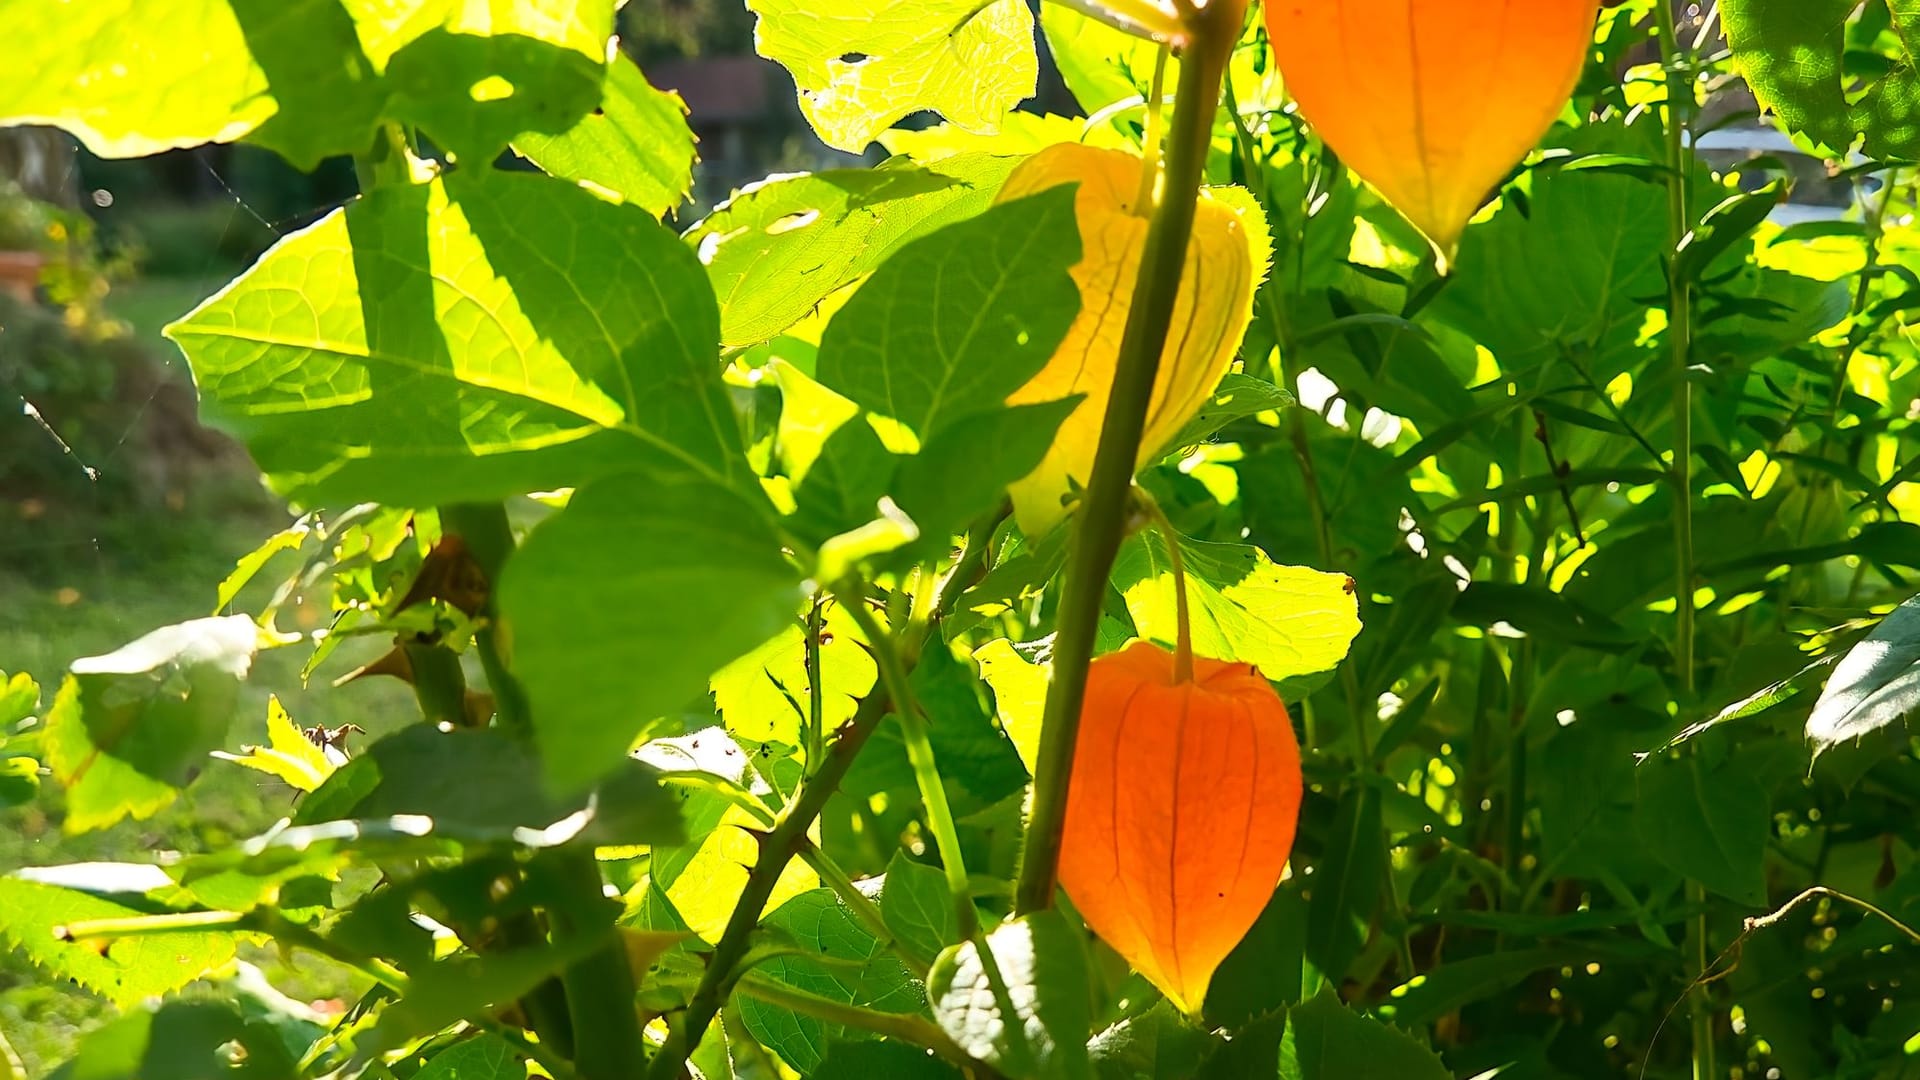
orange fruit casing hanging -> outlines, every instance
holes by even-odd
[[[1266,20],[1285,88],[1322,140],[1450,257],[1467,223],[1517,161],[1534,147],[1564,107],[1579,78],[1593,38],[1599,0],[1267,0]]]
[[[1298,746],[1284,705],[1272,686],[1250,665],[1195,657],[1191,682],[1176,679],[1173,654],[1158,645],[1140,642],[1091,663],[1070,782],[1060,864],[1060,882],[1090,928],[1186,1013],[1198,1012],[1214,971],[1257,920],[1281,880],[1293,842],[1303,787]]]

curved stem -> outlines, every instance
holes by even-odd
[[[1109,576],[1124,532],[1132,481],[1147,413],[1180,284],[1223,75],[1245,11],[1234,5],[1214,2],[1190,16],[1191,47],[1183,53],[1160,202],[1149,227],[1094,464],[1074,527],[1071,554],[1061,597],[1051,679],[1045,705],[1026,851],[1015,896],[1015,911],[1023,915],[1053,905],[1067,794],[1087,673]]]
[[[1176,645],[1174,657],[1174,678],[1179,684],[1193,681],[1193,662],[1187,581],[1179,534],[1154,498],[1143,489],[1135,488],[1135,496],[1167,545],[1176,596]]]
[[[1147,99],[1142,144],[1142,165],[1140,181],[1134,204],[1136,214],[1146,216],[1151,213],[1155,203],[1155,195],[1161,174],[1160,155],[1164,117],[1164,78],[1171,50],[1163,44],[1156,52],[1155,66]]]
[[[893,699],[903,738],[924,807],[926,819],[938,847],[961,938],[970,938],[978,928],[957,830],[930,740],[927,719],[914,694],[897,639],[880,627],[867,608],[862,589],[856,587],[836,596],[867,638],[888,694]]]

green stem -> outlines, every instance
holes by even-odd
[[[687,1059],[709,1027],[739,977],[738,968],[749,950],[751,935],[783,871],[808,841],[807,832],[890,707],[890,698],[883,685],[862,700],[853,717],[840,728],[819,765],[784,809],[772,829],[760,837],[760,852],[718,942],[708,958],[705,971],[679,1021],[673,1025],[645,1075],[655,1080],[680,1080]],[[985,569],[993,528],[1008,514],[1003,506],[989,522],[983,520],[970,532],[968,546],[941,587],[928,618],[911,624],[902,654],[914,659],[941,621]]]
[[[774,827],[760,837],[760,853],[718,943],[709,957],[707,969],[678,1022],[674,1024],[646,1074],[654,1080],[680,1080],[686,1060],[705,1033],[737,978],[737,968],[749,949],[751,935],[784,867],[797,855],[811,825],[890,706],[887,692],[878,688],[864,700],[830,746],[818,769],[809,777],[794,800],[788,803]]]
[[[1689,193],[1692,155],[1685,138],[1694,99],[1691,56],[1679,42],[1671,3],[1664,0],[1656,4],[1658,34],[1666,71],[1666,137],[1669,244],[1669,340],[1674,387],[1672,484],[1674,501],[1675,658],[1682,722],[1691,709],[1695,691],[1691,460],[1692,454],[1690,360],[1692,341],[1691,283],[1675,271],[1680,246],[1693,230]],[[1689,996],[1694,1080],[1713,1080],[1717,1075],[1711,1003],[1704,994]],[[1689,877],[1685,888],[1689,905],[1700,910],[1688,920],[1687,943],[1694,970],[1704,978],[1710,962],[1705,887]]]
[[[1111,569],[1125,532],[1131,487],[1146,417],[1181,280],[1223,75],[1244,13],[1236,4],[1213,3],[1189,16],[1190,47],[1183,51],[1178,90],[1167,142],[1168,156],[1160,201],[1152,214],[1093,467],[1072,533],[1072,548],[1059,608],[1051,679],[1045,704],[1026,850],[1016,891],[1015,911],[1022,914],[1049,908],[1054,901],[1068,789],[1087,674]]]
[[[1188,591],[1180,535],[1157,502],[1144,488],[1134,488],[1134,495],[1142,510],[1160,533],[1168,549],[1176,600],[1176,642],[1173,674],[1176,682],[1187,683],[1193,681],[1193,662]]]
[[[869,1032],[936,1053],[954,1063],[975,1070],[981,1069],[983,1064],[972,1058],[937,1026],[923,1017],[910,1013],[890,1013],[858,1006],[810,993],[756,972],[747,972],[738,979],[737,989],[741,995],[831,1023]]]
[[[970,938],[978,927],[956,826],[931,743],[928,722],[912,688],[898,641],[878,625],[865,603],[864,590],[856,586],[835,593],[840,602],[867,638],[888,695],[892,698],[900,723],[904,742],[923,804],[928,824],[938,847],[961,938]]]
[[[930,968],[930,958],[909,951],[905,943],[898,940],[886,923],[881,909],[861,890],[844,869],[809,839],[799,847],[798,855],[847,906],[857,920],[884,946],[891,947],[915,974],[924,981]]]
[[[624,947],[617,940],[566,967],[557,983],[545,983],[525,1000],[529,1018],[545,1039],[570,1048],[578,1073],[589,1080],[629,1076],[644,1056],[644,1042],[634,1003],[637,989]],[[495,631],[494,594],[515,543],[504,503],[444,505],[440,510],[444,530],[461,537],[489,585],[475,644],[495,698],[496,713],[501,728],[531,741],[534,729],[524,690],[512,672]],[[555,850],[546,856],[558,879],[588,902],[601,898],[605,882],[590,851]],[[538,938],[537,926],[509,925],[510,944],[527,944]],[[557,924],[558,914],[550,909],[551,931],[556,937],[582,929]]]
[[[405,133],[394,123],[385,123],[375,132],[373,141],[367,151],[354,155],[353,160],[357,181],[363,195],[369,193],[377,187],[409,183],[411,179],[411,166]]]
[[[805,663],[808,682],[808,709],[803,737],[804,741],[804,762],[807,772],[816,768],[824,753],[824,695],[821,654],[824,629],[824,595],[815,591],[809,606],[805,642]]]

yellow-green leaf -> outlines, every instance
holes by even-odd
[[[1035,93],[1038,68],[1032,14],[1023,0],[882,0],[827,6],[808,0],[748,0],[759,19],[755,45],[760,54],[787,67],[798,85],[800,108],[823,142],[837,149],[859,154],[883,131],[911,113],[931,109],[967,131],[993,133],[1009,110]]]
[[[269,744],[265,746],[247,745],[239,755],[215,750],[214,757],[278,777],[303,793],[314,791],[335,770],[335,764],[328,759],[324,751],[293,724],[288,714],[276,697],[269,697],[267,723]]]
[[[1292,698],[1312,689],[1344,658],[1360,628],[1354,582],[1345,575],[1274,563],[1262,550],[1251,546],[1206,543],[1183,538],[1181,545],[1191,616],[1192,648],[1197,655],[1226,658],[1251,664]],[[1176,596],[1167,544],[1157,531],[1148,531],[1128,540],[1115,564],[1113,581],[1123,594],[1140,637],[1171,647],[1176,637]]]

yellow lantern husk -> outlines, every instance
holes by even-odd
[[[1049,531],[1066,515],[1063,501],[1075,485],[1085,486],[1091,472],[1150,221],[1136,204],[1141,184],[1142,158],[1129,152],[1063,142],[1036,153],[1013,172],[999,195],[1000,202],[1025,196],[1065,183],[1078,182],[1075,209],[1083,248],[1081,261],[1070,271],[1081,295],[1081,311],[1046,367],[1008,400],[1012,404],[1043,402],[1078,394],[1085,398],[1063,425],[1043,463],[1011,488],[1016,520],[1030,537]],[[1201,193],[1170,331],[1155,384],[1136,467],[1156,459],[1209,397],[1232,361],[1251,318],[1254,293],[1270,262],[1271,240],[1259,206],[1239,188],[1207,188]]]

